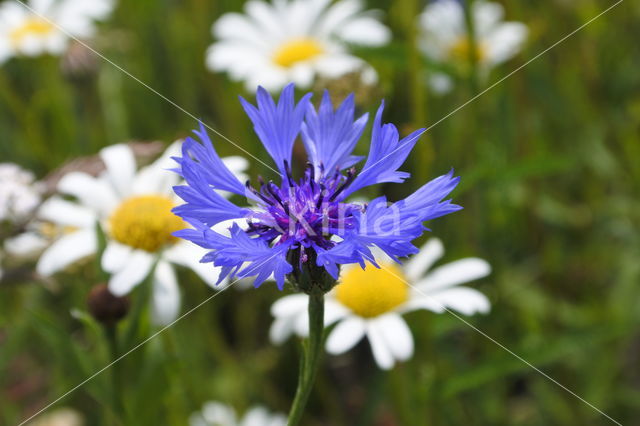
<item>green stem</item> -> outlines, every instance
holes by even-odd
[[[125,409],[123,404],[122,393],[123,390],[121,370],[119,362],[115,362],[111,367],[112,385],[111,394],[112,392],[112,411],[115,416],[114,424],[125,424]],[[116,361],[120,355],[117,334],[117,325],[107,325],[105,328],[105,332],[108,341],[112,362]]]
[[[322,291],[318,289],[312,289],[309,298],[308,310],[309,320],[309,336],[303,344],[303,350],[301,358],[300,372],[296,394],[289,413],[288,426],[294,426],[299,424],[301,419],[315,380],[323,345],[324,315],[324,295]]]

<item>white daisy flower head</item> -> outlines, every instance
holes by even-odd
[[[24,2],[9,0],[0,4],[0,62],[14,56],[38,56],[44,54],[60,55],[66,50],[71,38],[77,38],[84,39],[92,37],[96,31],[95,22],[106,18],[114,8],[115,0],[24,0]]]
[[[179,183],[180,177],[170,170],[175,165],[171,157],[179,155],[181,142],[173,143],[153,164],[138,170],[133,152],[129,146],[122,144],[110,146],[100,151],[100,155],[107,169],[97,178],[82,172],[73,172],[63,176],[58,185],[58,191],[76,198],[75,203],[59,197],[52,197],[43,204],[38,213],[40,219],[60,227],[65,227],[68,231],[44,250],[37,264],[37,272],[45,276],[51,275],[79,260],[96,253],[97,247],[96,223],[100,223],[108,240],[101,260],[102,268],[111,274],[108,284],[110,292],[117,296],[122,296],[128,293],[152,273],[152,309],[154,321],[158,324],[167,324],[177,317],[180,305],[180,297],[174,263],[191,269],[212,287],[218,278],[220,270],[199,262],[204,252],[202,248],[172,236],[173,232],[188,226],[170,211],[178,202],[172,188]],[[247,164],[246,160],[240,157],[227,157],[224,161],[234,173],[240,174]]]
[[[370,264],[364,269],[356,265],[343,267],[338,284],[325,298],[325,326],[337,323],[327,337],[326,350],[332,354],[341,354],[353,348],[363,337],[367,337],[376,363],[383,369],[391,369],[397,361],[406,361],[413,355],[414,343],[411,332],[401,314],[420,309],[426,309],[438,313],[450,310],[466,315],[489,312],[490,306],[488,298],[477,290],[459,285],[487,276],[490,272],[490,265],[480,258],[466,258],[431,269],[432,265],[445,253],[442,244],[437,238],[431,238],[412,258],[400,265],[381,252],[374,253],[379,269]],[[303,293],[284,297],[275,302],[271,311],[275,319],[270,330],[270,338],[273,343],[281,344],[293,333],[305,338],[308,333],[307,302],[309,297]]]
[[[360,58],[349,53],[348,44],[356,44],[366,46],[378,46],[386,44],[390,38],[390,30],[379,21],[374,11],[364,11],[361,0],[339,0],[332,4],[330,0],[274,0],[270,3],[262,0],[249,0],[244,7],[245,14],[233,13],[224,14],[214,24],[212,30],[217,41],[208,50],[206,60],[208,68],[213,71],[226,71],[232,80],[244,81],[248,90],[253,91],[259,84],[270,91],[277,91],[291,81],[301,88],[309,88],[316,76],[333,80],[351,72],[362,72],[363,82],[370,84],[378,80],[375,71]]]
[[[287,418],[282,414],[277,413],[275,414],[271,413],[265,408],[261,406],[253,406],[242,418],[238,418],[236,411],[231,406],[217,402],[212,401],[204,404],[203,409],[199,412],[195,413],[189,418],[189,426],[285,426],[287,422]]]
[[[13,163],[0,163],[0,222],[5,221],[15,222],[27,219],[34,211],[40,203],[43,189],[39,184],[35,182],[35,178],[32,172],[28,171]]]
[[[419,19],[422,34],[421,41],[421,48],[426,55],[436,61],[457,64],[467,64],[471,53],[462,0],[438,0],[428,4]],[[476,56],[481,72],[486,74],[491,68],[508,60],[519,53],[526,39],[528,32],[527,26],[519,22],[503,22],[504,8],[499,3],[482,0],[476,0],[471,3],[471,13],[475,35],[476,45]]]

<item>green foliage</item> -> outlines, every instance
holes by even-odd
[[[490,261],[494,273],[474,285],[490,297],[493,312],[465,320],[623,424],[633,424],[640,408],[640,371],[637,364],[640,341],[640,134],[640,46],[637,26],[640,10],[634,2],[626,2],[428,131],[404,169],[416,176],[405,186],[384,185],[382,192],[396,200],[427,179],[455,168],[463,181],[453,198],[466,209],[434,223],[433,232],[449,247],[445,261],[469,255]],[[461,321],[449,315],[420,312],[406,316],[416,339],[415,357],[387,374],[377,370],[366,342],[341,357],[326,356],[308,407],[308,425],[491,425],[609,424],[606,418]],[[256,403],[286,413],[297,383],[297,340],[276,348],[269,344],[270,304],[282,294],[267,284],[258,290],[226,290],[116,365],[121,375],[126,425],[180,425],[207,400],[225,401],[241,411]],[[96,73],[70,75],[60,71],[59,58],[14,59],[0,68],[0,158],[34,169],[40,178],[69,160],[94,153],[105,145],[132,140],[159,140],[169,143],[196,128],[195,120],[107,62],[98,59]],[[31,279],[0,286],[0,424],[16,424],[111,362],[102,329],[86,314],[86,297],[91,287],[104,279],[88,264],[58,276],[46,286]],[[211,40],[210,25],[222,12],[239,9],[237,2],[136,0],[122,2],[94,45],[108,59],[258,157],[269,162],[237,100],[243,86],[204,69],[204,53]],[[405,131],[436,122],[477,94],[462,80],[448,96],[430,95],[423,74],[432,64],[413,60],[402,12],[388,14],[397,38],[392,47],[358,51],[379,70],[381,84],[376,93],[389,101],[385,118]],[[579,2],[508,2],[508,17],[526,22],[531,29],[530,39],[524,53],[492,72],[485,88],[600,12],[606,5],[590,0]],[[117,424],[112,402],[110,368],[58,403],[81,411],[89,425]],[[153,333],[144,304],[148,286],[139,286],[131,295],[138,315],[119,324],[122,353]],[[212,291],[187,270],[180,273],[184,312],[212,295]],[[216,137],[217,149],[223,155],[242,155],[240,149]],[[253,160],[251,175],[271,173]],[[376,103],[369,99],[360,109],[373,111]],[[390,2],[375,2],[385,10]]]

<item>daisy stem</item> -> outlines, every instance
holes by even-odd
[[[316,377],[323,345],[324,315],[324,293],[319,289],[313,288],[309,295],[308,313],[309,319],[309,336],[303,343],[303,350],[301,354],[301,360],[297,391],[289,413],[288,426],[294,426],[299,424],[303,414]]]

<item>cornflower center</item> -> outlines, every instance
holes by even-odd
[[[298,38],[286,42],[276,49],[273,55],[273,61],[277,64],[283,67],[290,67],[299,62],[305,61],[324,53],[324,48],[319,42],[310,38]]]
[[[24,39],[30,36],[41,37],[45,36],[55,31],[55,27],[50,23],[45,20],[38,17],[30,17],[19,27],[10,32],[9,37],[10,41],[13,46],[17,46],[21,44]]]
[[[305,172],[304,177],[296,182],[293,178],[287,164],[287,171],[280,186],[271,182],[266,182],[260,178],[260,190],[254,189],[247,181],[247,188],[256,196],[261,210],[252,213],[248,220],[249,226],[248,233],[257,235],[268,243],[280,244],[295,243],[307,248],[314,246],[328,250],[336,244],[329,237],[333,235],[343,235],[345,231],[356,226],[355,212],[362,210],[361,206],[339,201],[339,194],[355,179],[355,169],[350,169],[345,177],[337,169],[334,174],[316,180],[314,168],[311,164]],[[301,256],[302,262],[306,261],[306,256]]]
[[[178,237],[173,237],[172,233],[185,227],[184,222],[170,211],[174,206],[173,201],[167,197],[156,195],[143,195],[129,198],[123,201],[115,210],[109,219],[109,231],[112,238],[123,244],[150,252],[157,251],[167,244],[172,244],[178,241]]]
[[[456,42],[452,44],[449,50],[449,54],[455,61],[464,62],[469,61],[471,53],[471,45],[467,36],[464,36],[459,38]],[[487,50],[485,46],[480,42],[476,41],[475,52],[475,58],[477,62],[484,62],[487,57]]]
[[[355,266],[348,269],[341,275],[339,283],[336,287],[336,297],[338,301],[360,317],[371,318],[379,316],[390,311],[406,302],[409,296],[409,290],[404,276],[400,268],[394,264],[381,264],[380,270],[369,264],[365,269]]]

